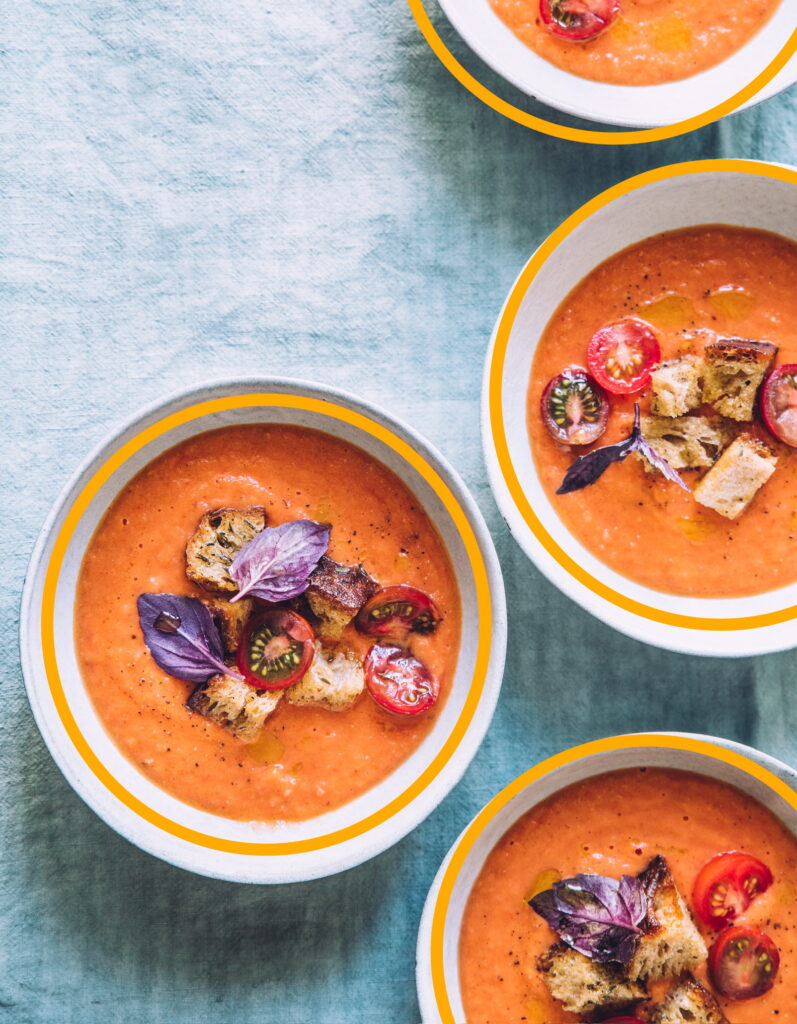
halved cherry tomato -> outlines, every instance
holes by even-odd
[[[250,620],[239,643],[236,660],[238,668],[250,685],[258,689],[279,690],[287,688],[302,677],[309,667],[315,652],[313,630],[306,620],[294,612],[284,609],[271,609]]]
[[[548,30],[555,36],[573,41],[587,41],[597,37],[615,21],[620,9],[620,0],[540,0],[540,12],[542,20]]]
[[[725,852],[717,855],[709,860],[699,872],[693,890],[693,900],[696,911],[705,924],[714,928],[720,928],[735,921],[749,906],[756,897],[767,890],[774,880],[770,869],[760,860],[748,854],[740,852]]]
[[[364,605],[357,617],[356,624],[358,630],[368,635],[385,636],[403,636],[410,632],[425,634],[433,632],[438,624],[440,616],[431,597],[418,589],[402,584],[381,589]]]
[[[762,415],[767,427],[774,436],[786,444],[797,448],[797,364],[785,364],[774,369],[766,379],[762,388],[760,402]]]
[[[589,369],[600,385],[613,394],[628,395],[638,393],[649,384],[653,367],[662,359],[658,340],[652,328],[644,321],[634,318],[627,318],[599,329],[593,336],[588,346],[587,361]]]
[[[780,959],[778,950],[771,938],[757,929],[747,926],[733,926],[720,933],[711,948],[709,955],[709,970],[713,986],[725,998],[739,1001],[759,997],[772,989],[778,970]]]
[[[580,367],[569,367],[548,382],[542,397],[541,408],[543,421],[548,431],[556,440],[569,445],[588,445],[597,440],[603,433],[606,427],[609,411],[608,398],[592,376]]]
[[[369,650],[364,663],[366,683],[369,694],[380,706],[394,713],[406,715],[417,715],[431,708],[437,701],[439,694],[439,684],[426,667],[408,649],[398,646],[376,644]]]

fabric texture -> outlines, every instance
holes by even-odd
[[[717,155],[793,161],[797,120],[794,91],[687,137],[644,147],[588,148],[535,135],[483,107],[443,70],[420,36],[404,0],[262,2],[258,0],[18,0],[5,4],[0,105],[0,285],[3,520],[8,540],[0,605],[2,628],[0,751],[2,863],[0,1021],[12,1024],[190,1024],[418,1024],[413,954],[422,903],[444,854],[469,819],[498,790],[534,762],[572,744],[629,730],[672,729],[712,733],[753,744],[793,764],[797,759],[796,654],[724,662],[670,655],[624,638],[580,610],[539,575],[510,538],[489,492],[479,438],[479,395],[484,355],[495,317],[515,276],[536,245],[578,205],[625,176],[666,163]],[[17,658],[18,606],[27,559],[48,509],[75,466],[123,417],[180,386],[231,374],[295,375],[349,388],[417,426],[454,463],[472,489],[494,533],[507,582],[511,638],[504,686],[492,729],[464,780],[429,819],[396,847],[355,871],[310,884],[252,889],[195,877],[138,851],[104,825],[67,786],[42,743],[27,704]],[[512,93],[471,56],[438,14],[439,29],[468,65],[506,96]]]

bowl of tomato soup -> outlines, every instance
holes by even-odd
[[[790,283],[797,268],[797,221],[794,203],[795,171],[756,163],[711,161],[657,170],[624,183],[579,210],[546,241],[523,270],[500,317],[488,357],[483,396],[485,452],[493,491],[514,535],[534,563],[569,596],[610,625],[645,642],[690,653],[740,655],[792,647],[797,588],[793,510],[797,501],[797,451],[763,407],[765,394],[788,399],[788,367],[797,361],[797,309]],[[638,411],[641,434],[680,468],[672,480],[636,446],[609,453],[609,462],[587,480],[596,463],[578,458],[632,441]],[[718,503],[716,489],[726,463],[737,473],[736,451],[762,467],[759,478],[739,469],[740,480],[722,482],[724,496],[740,500],[732,509]],[[726,368],[745,400],[723,402],[710,391],[723,356],[733,359]],[[568,435],[567,401],[582,402],[584,433]],[[620,379],[617,353],[636,364],[630,379]],[[675,391],[667,403],[662,380],[669,374]]]
[[[774,62],[788,42],[795,27],[793,10],[782,0],[742,0],[719,7],[691,0],[571,0],[556,0],[441,0],[441,5],[453,26],[480,58],[522,92],[560,111],[597,122],[638,128],[671,124],[699,115],[731,98]],[[750,102],[756,102],[788,87],[797,77],[797,63],[792,59]]]
[[[454,785],[478,747],[498,697],[505,647],[505,613],[501,575],[489,534],[473,501],[455,474],[418,434],[352,396],[303,382],[270,379],[215,383],[165,400],[137,415],[86,461],[56,503],[34,552],[22,604],[23,665],[31,706],[53,757],[75,790],[109,825],[151,854],[205,875],[249,882],[293,881],[327,875],[360,863],[398,840],[422,820]],[[254,529],[239,606],[203,589],[215,558],[223,562],[243,521]],[[300,650],[309,652],[289,690],[273,677],[251,677],[264,663],[296,675],[296,630],[278,631],[285,620],[316,632]],[[349,591],[365,585],[362,614],[376,607],[377,634],[346,608]],[[215,617],[223,604],[225,615],[249,615],[237,649],[227,654],[227,620]],[[314,565],[320,574],[314,591],[285,590],[291,572],[306,580]],[[397,704],[408,680],[425,699],[407,711]],[[386,607],[403,632],[381,630]],[[421,615],[407,595],[423,595],[427,603]],[[243,661],[241,651],[266,655],[273,660]],[[262,572],[273,563],[271,594]]]
[[[537,965],[557,938],[548,921],[529,905],[530,899],[578,875],[612,878],[638,875],[653,861],[666,863],[700,948],[688,973],[733,1024],[769,1019],[797,1022],[797,933],[794,904],[794,879],[797,866],[797,776],[792,769],[756,750],[708,737],[644,734],[593,742],[552,757],[519,777],[485,807],[453,845],[430,891],[421,924],[418,947],[418,990],[425,1024],[483,1024],[524,1020],[531,1024],[565,1024],[582,1019],[655,1019],[654,1011],[687,976],[677,974],[649,981],[628,1006],[576,1014],[567,1011],[551,991]],[[779,961],[773,982],[758,980],[761,991],[743,1000],[721,996],[716,987],[730,985],[720,963],[709,966],[737,928],[748,929]],[[735,899],[732,920],[706,923],[716,904],[706,896],[721,887],[730,901],[747,881],[751,898]],[[755,868],[762,871],[757,889],[751,882]],[[570,968],[583,954],[570,952]]]

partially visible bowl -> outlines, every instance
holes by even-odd
[[[359,864],[395,843],[427,816],[457,782],[476,751],[492,717],[501,684],[506,641],[505,601],[500,569],[489,533],[475,504],[457,475],[415,431],[354,397],[318,385],[282,379],[247,379],[214,383],[173,396],[141,412],[103,443],[74,475],[48,517],[32,557],[23,596],[21,622],[22,665],[31,706],[51,754],[73,788],[104,821],[142,849],[176,865],[209,876],[244,882],[288,882],[324,876]],[[123,486],[153,458],[187,438],[217,427],[252,422],[286,423],[317,428],[359,446],[395,472],[419,500],[444,541],[454,568],[460,591],[464,626],[455,679],[448,699],[431,731],[408,759],[380,784],[341,808],[303,822],[270,825],[229,820],[188,806],[150,782],[117,748],[104,729],[83,684],[76,657],[73,625],[75,588],[83,554],[98,523]]]
[[[742,656],[794,647],[794,620],[797,615],[797,583],[754,596],[734,598],[699,598],[669,594],[640,585],[609,568],[568,531],[542,487],[532,455],[527,428],[527,394],[534,352],[548,321],[575,284],[611,256],[644,239],[662,232],[703,224],[727,224],[770,231],[797,241],[797,170],[753,161],[713,160],[660,168],[620,183],[576,211],[540,247],[521,272],[498,319],[486,361],[482,401],[483,442],[490,481],[497,502],[516,540],[536,566],[562,591],[602,621],[638,640],[681,652],[717,656]]]
[[[474,52],[498,74],[526,94],[557,110],[573,116],[604,124],[637,128],[666,126],[695,117],[724,102],[753,80],[775,60],[795,29],[794,11],[788,0],[784,0],[769,21],[738,51],[714,67],[683,80],[657,85],[635,86],[617,85],[587,80],[559,68],[542,58],[521,41],[493,10],[488,0],[440,0],[441,6],[452,25]],[[756,103],[797,83],[797,56],[792,59],[748,104]]]
[[[496,843],[525,813],[565,787],[591,777],[626,768],[653,766],[692,772],[713,778],[742,790],[775,814],[797,839],[797,772],[780,762],[752,748],[714,737],[667,734],[641,734],[601,740],[568,750],[536,766],[510,784],[477,815],[452,846],[431,887],[422,916],[417,947],[417,986],[424,1024],[464,1024],[465,1018],[459,982],[459,939],[463,915],[474,884]]]

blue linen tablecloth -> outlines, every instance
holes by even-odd
[[[493,321],[518,269],[541,239],[578,205],[624,176],[670,162],[721,155],[793,161],[797,120],[795,91],[691,136],[645,147],[587,148],[534,135],[482,106],[448,75],[421,40],[404,0],[269,3],[264,0],[6,0],[3,21],[0,165],[0,322],[2,326],[2,465],[5,536],[0,736],[2,858],[0,1022],[208,1024],[417,1024],[413,952],[422,903],[439,863],[462,827],[494,793],[532,763],[571,744],[631,729],[701,730],[749,743],[797,763],[795,653],[728,662],[671,655],[624,638],[590,618],[541,578],[510,538],[492,501],[482,462],[478,410],[482,362]],[[463,781],[431,818],[392,850],[346,875],[291,887],[249,888],[197,878],[141,853],[106,827],[69,789],[42,744],[25,699],[16,642],[19,596],[27,559],[45,513],[75,464],[124,417],[166,392],[204,379],[238,374],[295,374],[351,389],[414,424],[442,449],[473,490],[495,536],[506,578],[510,615],[509,657],[502,697],[488,737]],[[459,56],[504,94],[512,95],[471,57],[438,15],[439,28]]]

